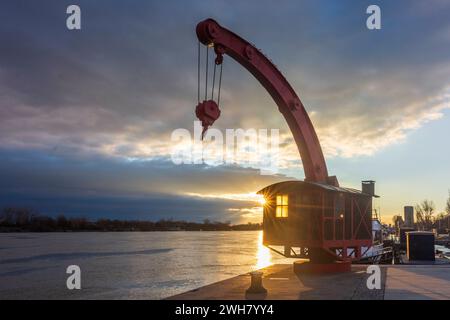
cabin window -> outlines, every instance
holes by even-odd
[[[276,217],[279,218],[284,218],[288,217],[288,195],[277,195],[276,198]]]

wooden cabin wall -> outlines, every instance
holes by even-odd
[[[367,196],[358,196],[360,197],[355,197],[354,202],[354,215],[358,224],[355,223],[355,239],[372,239],[371,229],[372,231],[372,198]],[[357,231],[356,228],[360,225],[360,227]],[[360,212],[363,214],[361,218]]]
[[[278,190],[271,191],[272,195],[264,209],[263,223],[264,235],[264,243],[274,245],[290,245],[294,246],[300,242],[319,241],[323,238],[325,241],[336,240],[350,240],[354,238],[358,240],[371,239],[372,197],[356,194],[317,190]],[[289,198],[289,207],[288,218],[275,218],[276,194],[287,194]]]

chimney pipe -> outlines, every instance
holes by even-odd
[[[375,181],[371,180],[366,180],[362,181],[362,192],[366,194],[370,195],[374,197],[378,197],[375,194]]]

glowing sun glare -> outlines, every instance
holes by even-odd
[[[258,201],[260,204],[264,206],[266,203],[266,199],[263,197],[262,197],[258,199]]]
[[[272,265],[270,249],[269,249],[263,245],[263,231],[260,231],[258,238],[257,259],[255,267],[255,269],[260,269]]]

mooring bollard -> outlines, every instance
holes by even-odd
[[[251,277],[251,284],[249,288],[246,291],[247,294],[256,294],[267,293],[267,290],[263,287],[262,282],[262,280],[263,272],[259,271],[255,271],[250,273]]]

